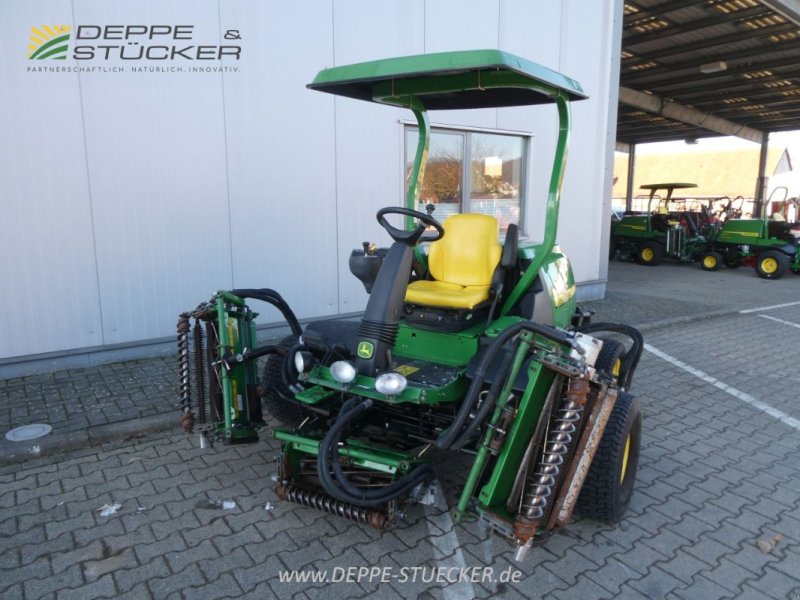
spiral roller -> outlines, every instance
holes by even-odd
[[[193,348],[194,362],[195,388],[195,399],[197,404],[198,414],[198,419],[200,424],[205,424],[207,420],[206,410],[205,365],[204,338],[203,325],[200,320],[196,320],[192,329],[194,346]]]
[[[190,325],[188,312],[180,315],[177,326],[179,389],[181,413],[180,422],[182,427],[188,432],[192,431],[194,424],[194,417],[192,413],[191,398],[190,363],[189,340]]]
[[[363,524],[382,530],[386,525],[388,519],[386,514],[377,510],[357,506],[337,500],[322,492],[316,492],[291,485],[279,484],[276,489],[276,495],[282,500],[286,500]]]
[[[546,442],[543,454],[536,471],[530,479],[524,495],[520,512],[514,527],[516,537],[522,542],[526,542],[535,534],[539,521],[543,518],[550,498],[558,480],[561,468],[571,450],[571,446],[577,438],[576,433],[583,414],[589,389],[588,383],[582,380],[571,379],[563,405],[559,408]]]

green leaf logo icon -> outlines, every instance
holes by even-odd
[[[28,49],[28,58],[38,60],[50,58],[56,60],[64,60],[67,56],[68,44],[70,36],[71,26],[67,25],[43,25],[38,27],[35,26],[31,27],[30,42]]]
[[[374,347],[372,343],[367,341],[361,341],[358,345],[357,350],[357,354],[360,358],[367,359],[371,358],[374,351]]]

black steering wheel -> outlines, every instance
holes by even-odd
[[[410,246],[414,246],[419,242],[431,242],[439,240],[443,237],[445,232],[443,226],[435,219],[430,215],[404,207],[387,207],[379,210],[376,216],[379,223],[389,234],[395,241],[404,243]],[[396,228],[388,223],[385,216],[389,214],[398,214],[406,216],[410,216],[419,220],[420,224],[413,230],[408,231]],[[437,231],[426,233],[426,229],[429,225]]]

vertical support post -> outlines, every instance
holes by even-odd
[[[424,177],[428,154],[430,135],[430,124],[428,116],[422,103],[413,96],[410,100],[410,107],[416,119],[418,127],[418,140],[413,169],[410,177],[406,205],[408,209],[416,210],[420,192],[420,188]],[[406,229],[411,230],[413,227],[413,218],[408,215],[405,219]]]
[[[225,438],[228,439],[232,436],[232,419],[231,412],[233,392],[233,384],[231,375],[225,365],[220,365],[219,370],[221,377],[223,393],[223,406],[225,429]],[[225,301],[220,293],[216,299],[218,327],[219,345],[218,354],[220,358],[224,356],[232,342],[229,338],[226,320],[227,320],[227,313],[225,309]]]
[[[765,175],[768,152],[769,133],[764,132],[760,151],[757,182],[754,197],[754,201],[753,218],[760,218],[765,216],[764,211],[764,202],[766,194],[767,184],[767,178]]]
[[[627,168],[626,202],[626,211],[632,211],[632,204],[634,184],[635,168],[635,162],[636,144],[632,142],[629,146]]]

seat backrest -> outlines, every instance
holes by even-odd
[[[466,286],[477,286],[490,285],[493,274],[501,258],[502,248],[498,241],[499,228],[495,218],[484,214],[457,214],[450,216],[443,224],[446,233],[441,240],[432,243],[429,250],[428,260],[430,273],[435,280]]]

